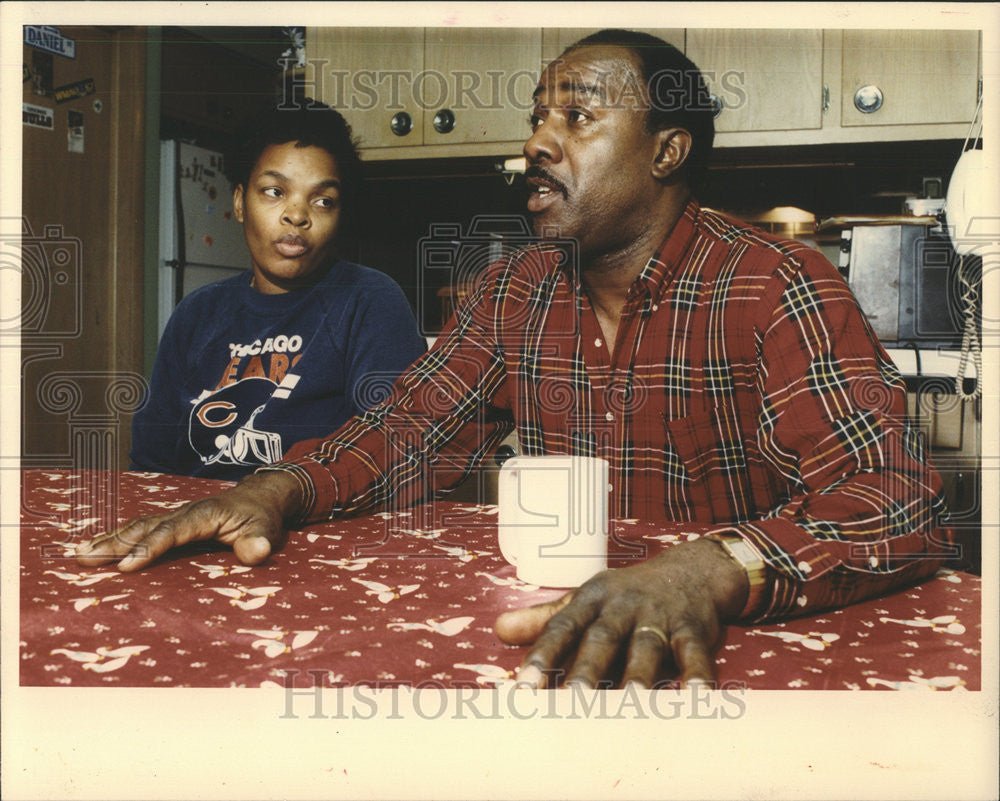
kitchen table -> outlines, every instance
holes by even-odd
[[[527,648],[502,645],[493,632],[493,620],[503,611],[557,597],[562,591],[535,587],[519,581],[496,547],[496,506],[437,501],[406,510],[311,526],[292,533],[286,546],[257,567],[241,566],[230,550],[209,543],[178,548],[144,571],[122,575],[112,565],[84,569],[71,556],[76,543],[135,516],[165,512],[229,486],[225,482],[134,472],[24,470],[21,483],[20,586],[20,681],[23,686],[197,687],[332,686],[494,687],[512,681]],[[840,610],[774,624],[729,625],[717,654],[718,682],[725,687],[758,689],[903,690],[980,690],[981,581],[977,576],[943,569],[923,584]],[[613,519],[612,567],[653,554],[685,538],[677,525]]]

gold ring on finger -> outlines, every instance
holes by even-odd
[[[661,629],[657,627],[648,625],[644,625],[634,629],[634,634],[637,635],[646,632],[650,632],[656,635],[662,641],[664,645],[668,645],[669,641],[667,634]]]

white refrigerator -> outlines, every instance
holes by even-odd
[[[249,268],[250,260],[241,225],[233,217],[232,190],[223,170],[223,154],[184,142],[169,140],[161,142],[160,165],[160,221],[158,301],[158,341],[174,307],[185,296],[202,286],[233,275]]]

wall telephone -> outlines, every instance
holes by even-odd
[[[982,131],[982,98],[980,98],[963,150],[949,182],[945,206],[945,216],[952,245],[959,258],[958,271],[964,320],[963,335],[955,387],[956,394],[964,401],[977,399],[982,394],[982,357],[978,316],[981,295],[977,286],[982,280],[982,269],[978,282],[970,280],[967,270],[966,257],[975,257],[975,252],[986,243],[982,235],[990,232],[980,229],[983,222],[996,222],[996,214],[988,211],[986,192],[990,184],[983,161],[984,151],[979,147]],[[972,393],[965,393],[963,384],[970,359],[976,370],[976,385]]]

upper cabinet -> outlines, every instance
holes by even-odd
[[[691,29],[687,36],[687,55],[702,71],[717,111],[716,132],[821,129],[823,120],[823,35],[821,30],[729,30]]]
[[[976,31],[914,31],[843,31],[843,44],[841,110],[843,126],[917,125],[936,123],[970,123],[976,107],[979,71],[979,37]]]
[[[424,72],[424,36],[422,28],[307,28],[307,64],[301,76],[303,95],[325,102],[342,112],[363,150],[421,143],[425,111],[414,94],[423,88],[416,78]]]
[[[425,85],[424,100],[427,108],[423,127],[424,143],[428,145],[448,145],[468,143],[505,142],[523,143],[528,131],[527,121],[541,66],[541,30],[510,28],[426,28],[425,33]]]
[[[965,138],[975,113],[981,77],[981,39],[979,31],[762,30],[735,31],[687,30],[687,54],[716,81],[730,69],[742,80],[741,91],[731,92],[740,104],[738,109],[727,109],[725,94],[716,124],[716,147],[773,146]]]
[[[702,71],[717,108],[716,148],[964,138],[975,112],[981,72],[980,31],[892,31],[794,29],[646,29],[683,50]],[[307,65],[296,77],[303,94],[320,99],[341,110],[359,138],[364,159],[382,159],[520,155],[526,135],[531,96],[542,68],[567,46],[594,31],[586,28],[307,28]]]
[[[429,157],[445,147],[443,155],[519,151],[525,137],[528,113],[541,64],[541,29],[510,28],[307,28],[307,65],[300,76],[304,93],[339,109],[352,127],[366,158]],[[465,146],[456,153],[454,146]]]

